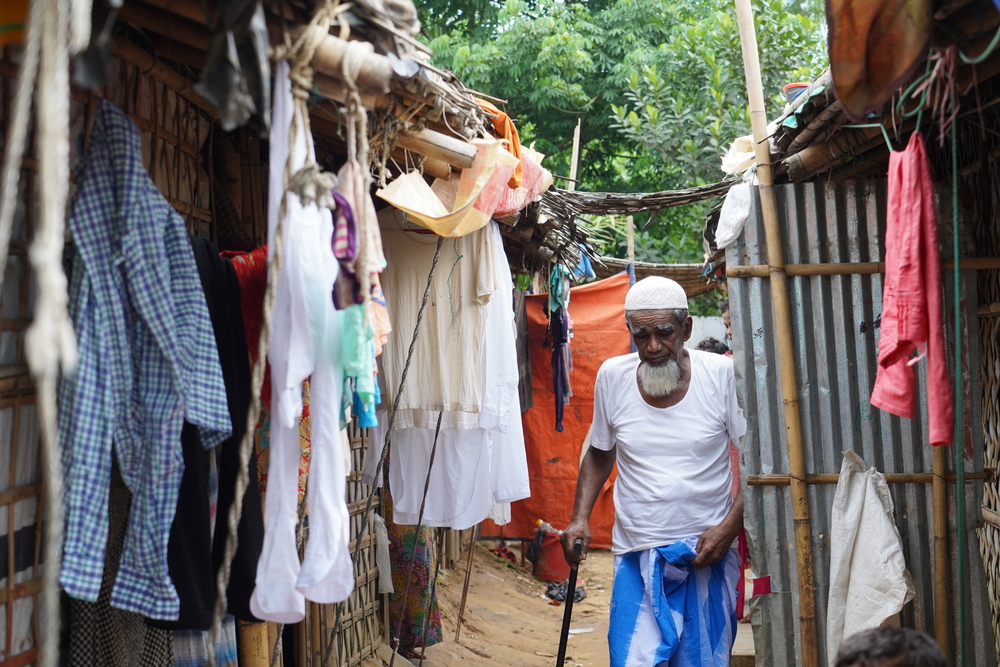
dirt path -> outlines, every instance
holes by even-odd
[[[428,649],[424,663],[425,667],[494,667],[498,665],[522,665],[528,667],[552,667],[556,657],[564,607],[550,605],[545,593],[546,584],[531,576],[530,567],[523,569],[497,559],[484,544],[477,544],[460,645],[455,643],[455,630],[465,571],[465,563],[440,578],[438,596],[442,614],[443,642]],[[588,598],[574,605],[572,629],[593,629],[581,634],[570,635],[566,656],[573,658],[566,664],[584,667],[602,667],[608,664],[607,633],[613,560],[610,551],[592,552],[581,568],[579,577],[586,587]]]

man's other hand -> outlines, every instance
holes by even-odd
[[[700,536],[696,547],[697,557],[690,562],[700,568],[706,567],[722,560],[731,547],[738,533],[733,531],[727,522],[723,523],[708,529]]]
[[[573,519],[570,523],[566,530],[561,534],[560,538],[566,560],[571,567],[586,559],[592,537],[588,522]],[[577,539],[582,540],[583,546],[580,557],[576,555],[573,550],[573,545]]]

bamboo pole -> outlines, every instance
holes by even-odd
[[[462,594],[456,628],[455,641],[456,644],[460,643],[461,632],[472,570],[478,526],[478,524],[473,527],[469,546],[469,552],[467,562],[467,569],[465,575]]]
[[[627,225],[627,258],[629,263],[634,265],[635,261],[634,236],[634,220],[632,215],[628,215],[626,219]]]
[[[580,136],[582,119],[578,118],[578,121],[574,131],[570,169],[568,191],[573,192],[576,188],[579,157],[580,145]]]
[[[942,484],[955,483],[957,478],[955,474],[946,474],[935,468],[934,472],[924,473],[884,473],[887,483],[896,484]],[[753,474],[748,476],[747,486],[787,486],[790,482],[790,476],[785,474]],[[838,472],[830,474],[808,474],[805,478],[806,484],[838,484],[840,476]],[[979,473],[965,473],[965,480],[967,484],[977,481],[991,483],[996,480],[996,469],[988,468]],[[934,448],[936,452],[941,448]]]
[[[850,262],[848,263],[825,263],[791,264],[785,265],[784,271],[787,276],[799,277],[808,276],[841,275],[867,275],[885,273],[885,262]],[[736,278],[769,277],[772,268],[767,265],[727,266],[727,278]],[[959,265],[961,270],[977,270],[996,269],[1000,268],[1000,257],[962,258]],[[950,260],[942,261],[942,270],[952,270],[955,264]]]
[[[947,478],[955,479],[955,475],[946,475],[947,450],[943,447],[933,447],[932,458],[934,475],[933,484],[933,527],[934,535],[933,542],[934,552],[933,585],[933,602],[935,625],[935,638],[945,655],[949,655],[950,640],[951,636],[949,614],[949,580],[950,574],[948,541]]]
[[[773,314],[780,364],[780,381],[784,405],[791,496],[796,549],[800,624],[801,664],[805,667],[818,667],[818,661],[811,531],[800,415],[797,391],[798,385],[794,357],[791,321],[781,234],[774,187],[757,43],[750,0],[734,0],[743,54],[757,168],[758,188],[767,247]]]
[[[240,667],[270,667],[270,653],[268,649],[268,629],[266,623],[250,623],[243,621],[238,621],[237,626],[238,658]]]

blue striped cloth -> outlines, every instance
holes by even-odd
[[[721,561],[703,569],[689,564],[696,556],[695,548],[698,539],[695,535],[667,546],[617,555],[615,560],[609,633],[610,667],[723,667],[728,665],[736,632],[736,584],[740,575],[740,562],[737,552],[730,550]]]
[[[173,632],[173,667],[205,667],[208,663],[208,650],[210,639],[210,631],[179,630]],[[223,619],[219,638],[216,647],[216,664],[220,667],[238,667],[236,628],[235,617],[227,614]]]

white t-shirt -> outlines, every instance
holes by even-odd
[[[608,452],[617,444],[618,475],[614,491],[616,519],[613,532],[613,551],[617,554],[663,546],[702,532],[722,522],[732,505],[732,481],[729,454],[729,440],[737,443],[746,430],[746,422],[738,403],[732,358],[689,349],[692,376],[687,394],[677,405],[667,408],[656,408],[645,402],[640,393],[636,376],[639,360],[636,353],[610,358],[600,368],[595,387],[591,446]]]

